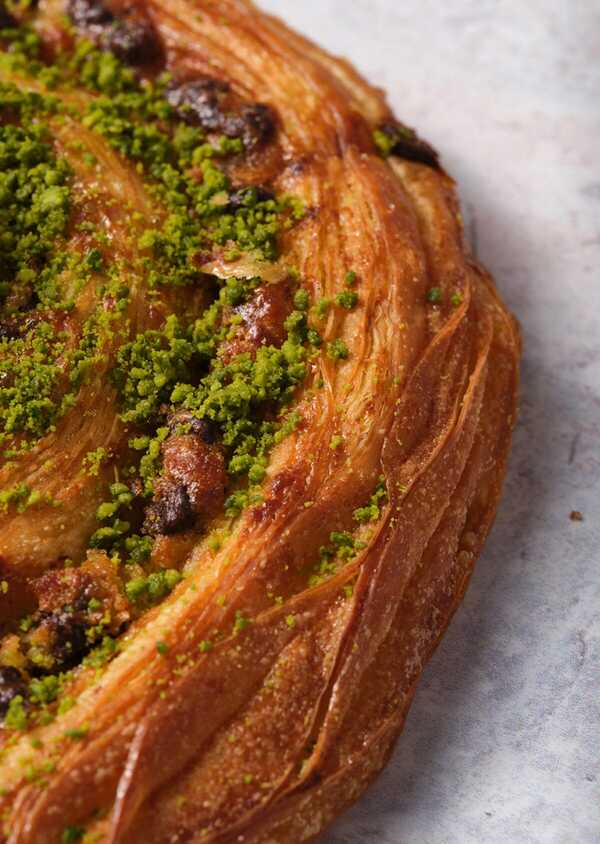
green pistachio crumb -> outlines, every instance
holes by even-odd
[[[252,623],[250,619],[246,618],[241,611],[236,611],[235,621],[233,627],[233,634],[236,635],[241,632],[245,629]]]
[[[354,291],[348,290],[337,294],[336,299],[336,304],[341,307],[347,310],[351,310],[357,305],[358,301],[358,294]]]
[[[385,479],[382,475],[379,480],[376,488],[367,505],[355,510],[353,516],[354,520],[360,523],[366,523],[376,521],[381,515],[380,503],[387,498],[387,491]]]
[[[305,311],[309,308],[309,296],[307,291],[301,288],[302,289],[297,290],[294,296],[294,307],[300,310]]]
[[[349,351],[347,345],[340,337],[327,344],[327,353],[330,358],[334,360],[347,359],[349,355]]]
[[[89,725],[85,724],[80,727],[70,728],[64,731],[64,736],[73,740],[78,741],[83,740],[88,735],[89,731]]]
[[[61,844],[79,844],[85,833],[85,829],[77,826],[67,826],[63,831],[61,839]]]
[[[326,315],[331,305],[331,300],[328,298],[322,298],[316,303],[315,310],[316,314],[319,319],[323,319]]]
[[[441,288],[437,287],[433,287],[428,291],[427,296],[427,301],[433,304],[441,301],[442,297],[442,293]]]

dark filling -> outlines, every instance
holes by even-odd
[[[147,507],[143,528],[144,533],[151,536],[164,535],[170,535],[192,527],[194,522],[194,513],[185,484],[171,485],[165,494]]]
[[[142,533],[153,536],[164,534],[169,535],[193,527],[197,521],[203,520],[219,511],[223,505],[227,481],[222,447],[216,441],[215,427],[184,412],[172,415],[170,426],[174,432],[164,443],[162,448],[163,474],[156,484],[153,501],[146,507]]]
[[[150,22],[145,19],[131,16],[121,19],[116,18],[110,10],[99,0],[70,0],[67,11],[76,28],[83,30],[105,50],[111,52],[128,65],[140,65],[155,61],[161,54],[161,48],[156,34]]]
[[[12,700],[19,695],[25,699],[28,695],[28,686],[19,670],[11,666],[0,666],[0,717],[4,717]]]
[[[146,21],[121,21],[107,31],[103,40],[103,46],[124,62],[130,65],[140,65],[157,59],[161,52],[154,30]]]
[[[0,340],[3,339],[13,340],[18,338],[21,334],[19,326],[15,320],[8,319],[4,321],[0,322]]]
[[[379,131],[389,139],[391,153],[404,159],[419,162],[435,168],[439,168],[439,156],[435,149],[417,135],[415,131],[398,122],[389,122],[379,126]]]
[[[64,607],[56,612],[51,613],[41,612],[40,617],[39,631],[47,634],[49,647],[48,648],[53,660],[51,671],[58,669],[63,670],[77,665],[93,646],[86,634],[87,624],[83,616],[69,607]]]
[[[275,195],[267,189],[258,185],[257,187],[245,187],[235,190],[230,193],[228,207],[231,211],[235,211],[248,205],[251,200],[261,202],[271,200],[275,200]]]
[[[6,29],[13,28],[18,26],[18,22],[14,18],[7,9],[5,3],[0,2],[0,29]]]
[[[128,439],[114,454],[103,446],[86,453],[81,472],[97,478],[107,494],[96,510],[97,529],[90,538],[86,561],[57,559],[49,571],[29,582],[28,615],[10,622],[8,643],[0,670],[0,719],[8,710],[10,730],[34,724],[71,682],[70,671],[81,663],[98,668],[119,651],[117,640],[130,623],[176,588],[192,534],[175,534],[206,528],[218,513],[232,518],[259,500],[270,450],[300,422],[299,415],[286,411],[297,385],[306,377],[309,295],[288,279],[277,284],[261,283],[260,278],[209,278],[200,269],[213,254],[256,254],[268,260],[277,257],[277,236],[304,216],[303,203],[277,199],[267,188],[230,182],[226,160],[253,150],[272,135],[276,124],[268,106],[245,102],[225,83],[205,79],[171,86],[166,95],[174,113],[162,101],[165,83],[145,84],[106,51],[132,65],[148,61],[158,43],[151,26],[136,11],[117,18],[101,1],[69,0],[67,7],[73,23],[96,46],[87,45],[77,69],[56,64],[68,85],[79,83],[104,96],[92,98],[81,116],[135,167],[138,163],[157,202],[169,210],[169,230],[145,228],[141,263],[156,297],[156,314],[170,319],[122,343],[115,353],[110,376],[118,392],[115,409],[128,425]],[[1,126],[11,147],[11,202],[0,222],[17,246],[6,236],[0,277],[1,413],[0,445],[37,443],[70,408],[115,334],[112,318],[128,308],[130,292],[120,278],[121,267],[105,255],[102,227],[85,219],[85,250],[69,249],[70,224],[79,210],[69,162],[53,149],[50,130],[39,136],[37,120],[62,108],[50,95],[39,98],[5,83]],[[57,504],[46,492],[20,484],[1,491],[0,506],[20,511]],[[96,290],[98,307],[80,324],[77,298],[80,283]],[[65,266],[77,283],[62,291]],[[86,155],[85,165],[95,166],[94,155]]]
[[[167,100],[176,110],[180,118],[189,124],[202,126],[206,130],[220,133],[232,138],[241,137],[248,149],[268,141],[274,132],[275,124],[271,110],[266,105],[258,103],[250,104],[240,101],[231,90],[228,84],[219,80],[204,79],[174,85],[167,91]]]

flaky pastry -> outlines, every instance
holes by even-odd
[[[402,728],[420,674],[462,597],[498,504],[515,414],[520,336],[490,277],[468,251],[453,183],[433,149],[393,116],[381,92],[365,83],[347,62],[333,58],[245,0],[42,0],[0,7],[0,609],[0,840],[6,844],[180,844],[224,842],[295,844],[312,840],[362,792],[385,763]]]

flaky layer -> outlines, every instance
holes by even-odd
[[[168,842],[296,842],[313,840],[339,812],[357,798],[385,762],[402,727],[420,673],[460,601],[497,507],[515,412],[519,342],[516,324],[497,296],[492,280],[467,254],[452,180],[440,169],[394,156],[382,160],[372,145],[372,130],[393,119],[381,94],[362,81],[348,64],[330,57],[243,0],[142,0],[134,5],[147,12],[167,50],[167,64],[183,76],[209,75],[229,81],[240,94],[270,105],[278,119],[276,144],[269,154],[270,181],[281,191],[300,196],[313,213],[283,239],[283,258],[298,268],[314,300],[335,296],[348,266],[359,274],[361,306],[347,314],[329,313],[323,336],[343,338],[352,354],[343,362],[320,357],[296,401],[304,421],[272,454],[262,502],[244,512],[224,547],[216,553],[200,541],[186,564],[187,576],[164,604],[147,614],[124,635],[124,649],[95,683],[84,671],[76,704],[52,723],[35,729],[36,750],[29,735],[9,745],[2,756],[2,810],[7,844],[47,844],[60,840],[66,827],[80,827],[107,844],[164,844]],[[384,474],[388,500],[365,548],[324,583],[310,587],[305,576],[332,530],[344,530]],[[66,503],[72,529],[60,532],[65,554],[76,553],[83,515],[98,505],[68,479],[74,441],[83,452],[90,423],[72,415],[44,446],[60,455],[62,474],[47,481]],[[23,514],[1,526],[15,571],[29,566],[41,542],[58,542],[54,522],[41,529]],[[38,767],[65,732],[84,723],[90,726],[82,740],[61,745],[42,787],[28,780],[21,760]],[[119,437],[118,423],[95,405],[102,393],[101,379],[81,401],[97,408],[94,425],[105,426],[100,437]],[[40,28],[48,30],[59,3],[41,3]],[[253,622],[235,636],[232,631],[239,613]],[[131,192],[117,166],[106,161],[120,187]],[[440,306],[432,309],[426,294],[438,289]],[[217,641],[211,651],[199,652],[200,642]],[[167,642],[168,653],[157,653],[156,639]],[[31,472],[42,473],[46,452]],[[331,449],[333,436],[342,438],[343,447]],[[53,553],[39,552],[40,567]]]

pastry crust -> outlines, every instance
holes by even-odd
[[[347,62],[333,58],[244,0],[143,0],[110,6],[113,13],[135,9],[156,35],[168,67],[181,79],[215,78],[226,81],[241,100],[266,104],[275,118],[274,134],[241,165],[235,177],[301,198],[309,213],[280,237],[280,257],[264,270],[275,284],[294,265],[312,301],[337,298],[349,269],[357,274],[358,307],[330,309],[320,326],[325,344],[311,356],[307,377],[296,389],[292,403],[303,421],[271,451],[261,501],[241,512],[221,550],[207,545],[206,536],[221,518],[215,515],[172,553],[185,556],[185,577],[164,601],[135,620],[121,637],[122,651],[99,672],[90,667],[76,670],[72,708],[21,735],[6,732],[0,767],[0,803],[6,844],[53,844],[73,828],[104,844],[171,844],[244,841],[263,844],[310,841],[361,794],[386,761],[400,733],[421,672],[461,600],[496,512],[515,418],[520,346],[518,329],[489,276],[468,251],[453,183],[429,147],[406,133],[395,120],[381,92],[365,83]],[[19,616],[28,584],[66,557],[82,559],[101,496],[78,472],[87,451],[123,436],[103,365],[84,388],[76,406],[23,462],[0,468],[3,489],[23,480],[62,502],[60,507],[0,515],[0,554],[14,604],[3,617]],[[130,167],[83,126],[55,124],[55,141],[66,148],[68,134],[80,131],[102,162],[105,175],[101,207],[123,192],[142,216],[151,213],[152,201]],[[386,492],[357,552],[319,582],[307,578],[331,532],[352,530],[353,513],[368,502],[382,475]],[[48,44],[61,41],[62,2],[43,0],[33,22]],[[147,321],[150,302],[142,288],[136,293],[140,327]],[[115,251],[130,220],[112,212]],[[341,338],[350,352],[345,360],[326,355],[326,347]],[[391,155],[382,158],[372,140],[375,131],[390,139]],[[218,276],[222,256],[210,255],[204,268]],[[63,736],[85,724],[81,740],[65,742]]]

